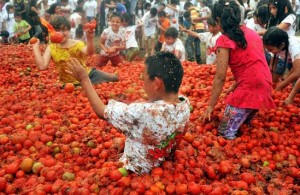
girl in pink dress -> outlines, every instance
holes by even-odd
[[[208,107],[202,117],[203,121],[207,118],[210,120],[211,115],[222,91],[226,78],[227,67],[230,67],[236,82],[227,90],[226,107],[225,112],[218,130],[219,134],[228,139],[233,139],[235,138],[239,128],[243,123],[249,123],[252,118],[259,109],[270,109],[275,107],[271,94],[272,88],[272,78],[264,54],[263,44],[261,38],[253,31],[244,26],[240,26],[241,16],[237,3],[234,1],[229,1],[219,0],[214,6],[212,10],[212,17],[220,25],[222,34],[216,43],[217,53],[217,68],[213,83],[212,92]]]

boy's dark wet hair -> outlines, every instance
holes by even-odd
[[[122,15],[123,17],[123,21],[125,21],[126,22],[128,26],[130,26],[134,25],[132,16],[128,14],[124,14]]]
[[[54,29],[58,31],[62,29],[66,29],[65,28],[69,30],[71,29],[70,21],[66,18],[62,16],[57,16],[53,18],[50,22],[51,26],[52,25]]]
[[[268,29],[263,36],[263,44],[268,46],[272,46],[278,48],[280,48],[284,42],[284,44],[285,44],[282,50],[285,50],[285,64],[287,61],[288,52],[289,44],[289,37],[286,31],[283,30],[279,28],[275,27],[272,27]]]
[[[207,24],[211,26],[216,27],[217,24],[215,20],[211,18],[208,18],[207,20]]]
[[[221,27],[223,30],[223,34],[227,35],[228,37],[236,43],[239,48],[241,48],[245,49],[247,46],[247,42],[245,38],[244,33],[241,29],[240,27],[241,17],[241,12],[239,6],[235,1],[220,0],[213,5],[212,13],[212,17],[215,21],[220,20]]]
[[[168,93],[178,93],[182,80],[184,71],[180,61],[179,60],[173,53],[167,52],[157,52],[153,55],[148,57],[145,62],[147,70],[147,74],[149,75],[149,79],[153,81],[155,77],[162,79],[163,82],[165,87],[165,92]]]
[[[151,17],[155,17],[157,14],[157,8],[153,7],[150,9],[150,13]]]
[[[116,12],[113,12],[110,17],[111,20],[113,17],[116,17],[120,18],[120,19],[122,23],[123,19],[122,15]]]
[[[165,32],[165,37],[171,37],[175,39],[178,38],[178,32],[176,28],[175,27],[172,27],[168,28]]]
[[[157,16],[160,17],[166,17],[166,12],[165,11],[161,11],[159,12],[158,12]]]

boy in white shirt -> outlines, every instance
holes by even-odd
[[[178,37],[178,32],[176,28],[174,27],[169,27],[165,32],[165,40],[162,46],[161,51],[170,52],[174,54],[181,62],[184,61],[185,61],[185,50],[184,46],[182,42]]]
[[[206,53],[206,64],[215,64],[216,60],[216,49],[215,47],[217,39],[221,36],[221,34],[220,30],[215,21],[211,18],[207,19],[208,27],[209,32],[198,33],[187,29],[181,28],[182,31],[186,32],[190,35],[196,37],[198,37],[201,41],[206,43],[207,48]]]
[[[97,2],[94,0],[89,0],[85,2],[83,8],[83,9],[85,12],[86,17],[88,21],[88,22],[92,20],[96,17],[97,11]]]
[[[149,173],[155,167],[159,166],[168,158],[170,158],[181,138],[185,133],[190,114],[188,98],[178,95],[178,91],[182,81],[183,75],[183,69],[181,63],[173,54],[165,52],[156,52],[153,56],[149,56],[145,62],[145,67],[142,73],[143,87],[148,97],[149,101],[136,103],[127,104],[114,100],[110,100],[106,106],[101,99],[100,99],[92,85],[88,76],[83,68],[78,61],[72,59],[68,64],[68,72],[79,81],[90,102],[97,116],[107,121],[113,125],[126,135],[125,145],[123,154],[120,159],[125,169],[132,171],[137,174]]]

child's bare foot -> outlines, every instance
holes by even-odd
[[[294,99],[289,97],[287,97],[284,101],[285,106],[286,105],[293,104],[294,103]]]

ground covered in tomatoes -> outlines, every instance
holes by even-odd
[[[87,98],[80,87],[68,86],[62,90],[53,62],[46,71],[39,71],[35,65],[32,50],[27,46],[23,45],[1,46],[0,67],[0,194],[51,194],[55,193],[68,194],[212,194],[300,194],[300,158],[299,153],[300,141],[299,108],[300,100],[298,95],[295,100],[295,105],[283,106],[283,101],[291,90],[291,86],[282,92],[272,92],[277,108],[269,111],[261,110],[254,119],[251,127],[242,126],[240,136],[234,140],[229,141],[217,135],[217,127],[224,110],[224,94],[220,99],[211,122],[203,122],[198,119],[205,109],[211,93],[212,81],[217,67],[187,62],[183,63],[185,73],[180,93],[188,97],[191,103],[191,114],[189,127],[174,155],[174,159],[165,161],[161,166],[152,170],[150,174],[138,175],[123,170],[119,171],[121,165],[118,161],[124,147],[125,136],[105,121],[98,119],[90,106]],[[100,69],[119,75],[120,81],[115,83],[105,83],[94,86],[97,92],[106,103],[109,99],[116,99],[123,102],[142,101],[148,99],[142,88],[141,72],[143,64],[143,58],[130,63],[125,62],[116,67],[108,65]],[[87,62],[89,66],[97,65],[97,54],[88,58]],[[229,87],[233,81],[232,74],[228,72],[225,88]]]

